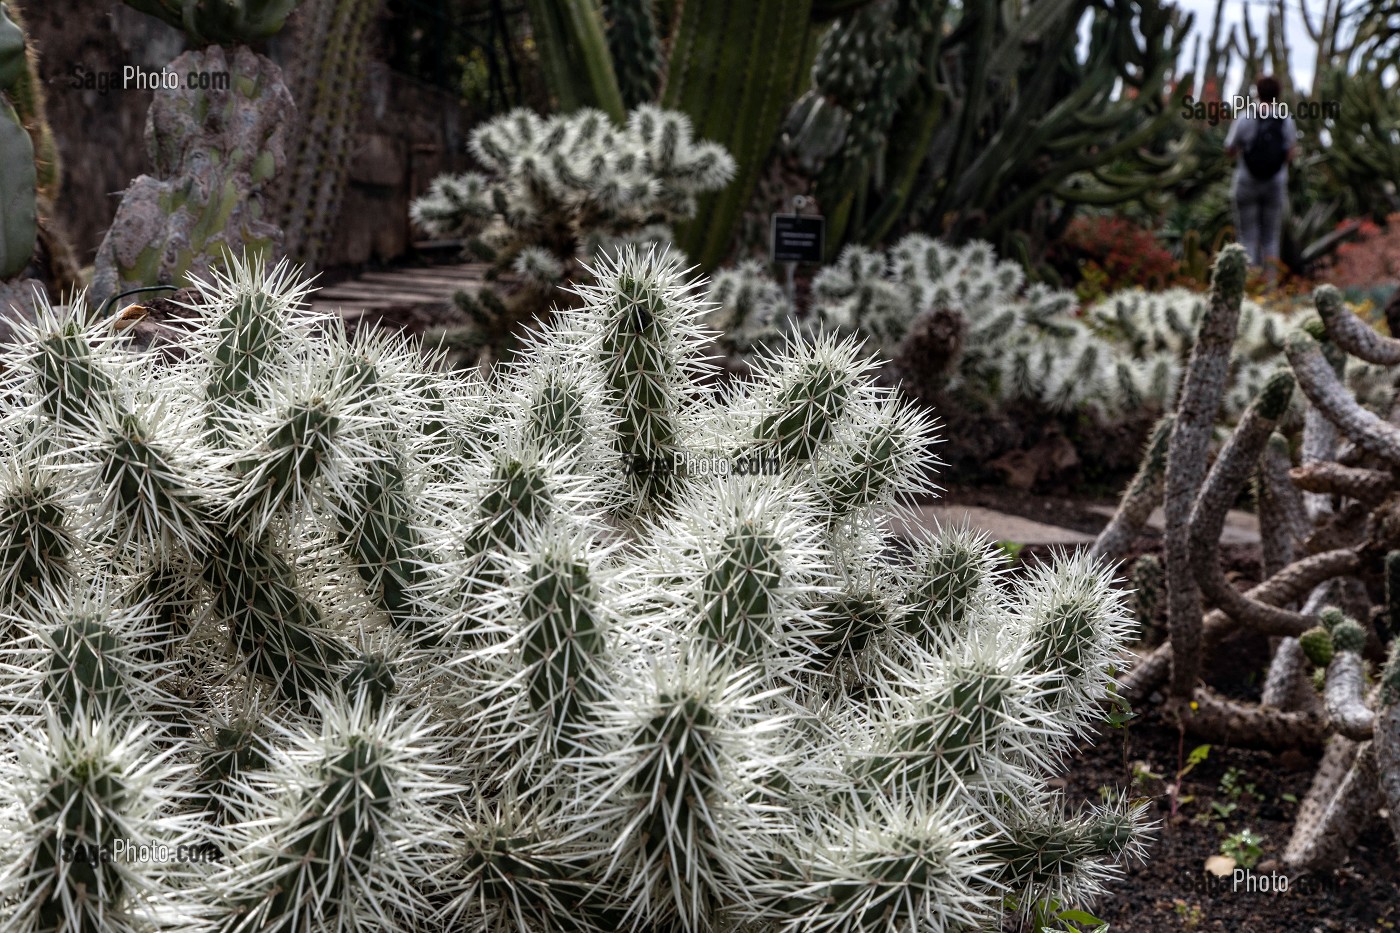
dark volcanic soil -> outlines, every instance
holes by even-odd
[[[1296,753],[1282,755],[1216,746],[1183,780],[1178,813],[1172,817],[1165,787],[1198,742],[1182,737],[1173,723],[1163,721],[1150,706],[1123,731],[1109,731],[1073,758],[1064,777],[1066,794],[1074,801],[1097,801],[1100,787],[1134,787],[1134,793],[1153,797],[1153,817],[1161,822],[1146,864],[1132,866],[1094,911],[1117,933],[1161,933],[1198,930],[1237,933],[1311,933],[1316,930],[1355,933],[1400,929],[1400,858],[1388,828],[1379,823],[1362,837],[1342,871],[1322,876],[1289,877],[1287,892],[1259,890],[1258,881],[1280,870],[1275,861],[1288,840],[1298,803],[1307,790],[1317,758]],[[1246,829],[1262,837],[1260,862],[1254,870],[1257,888],[1207,874],[1204,865],[1228,836]],[[1238,796],[1221,783],[1228,772],[1234,779]],[[1167,780],[1133,777],[1144,768]]]
[[[1139,717],[1121,730],[1105,729],[1095,743],[1080,748],[1056,782],[1073,802],[1098,801],[1101,788],[1124,789],[1152,799],[1152,818],[1160,822],[1146,864],[1131,866],[1092,912],[1110,923],[1113,933],[1188,933],[1201,930],[1234,933],[1366,933],[1400,930],[1400,854],[1388,828],[1380,820],[1362,838],[1341,871],[1317,876],[1289,876],[1287,891],[1272,891],[1274,873],[1316,765],[1317,754],[1267,752],[1212,746],[1205,759],[1184,776],[1174,817],[1166,787],[1200,742],[1165,719],[1151,698],[1137,707]],[[1105,519],[1087,508],[1113,500],[1040,495],[994,487],[962,487],[948,490],[943,498],[1095,534]],[[1241,700],[1257,700],[1270,652],[1266,638],[1235,635],[1209,661],[1205,679],[1217,691]],[[1204,865],[1228,837],[1248,829],[1261,838],[1259,862],[1254,869],[1254,885],[1208,874]],[[1243,588],[1258,580],[1258,547],[1237,545],[1221,549],[1227,573]],[[1142,552],[1160,552],[1160,536],[1150,531],[1139,538],[1123,568]],[[1053,548],[1025,548],[1020,559],[1032,562],[1050,557]]]

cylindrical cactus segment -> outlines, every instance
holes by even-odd
[[[226,623],[233,642],[245,657],[249,673],[274,684],[282,696],[305,707],[314,693],[326,693],[340,678],[340,671],[347,658],[347,649],[323,628],[321,610],[300,591],[291,568],[266,542],[252,541],[231,529],[205,565],[204,578],[214,591],[214,609]]]
[[[581,724],[584,705],[596,698],[600,688],[597,667],[604,645],[604,627],[597,586],[592,571],[583,554],[565,539],[547,542],[533,554],[524,575],[519,611],[523,637],[521,644],[528,701],[534,711],[547,714],[556,735]]]
[[[59,488],[48,478],[38,473],[13,475],[0,492],[0,608],[8,607],[44,591],[60,590],[71,577],[70,557],[75,546],[73,533],[69,526],[65,498]]]
[[[971,618],[1006,562],[1002,552],[983,534],[964,528],[942,527],[938,533],[918,543],[910,560],[904,627],[912,635],[921,639],[954,639],[970,625]]]
[[[95,353],[88,337],[75,322],[69,321],[39,343],[31,362],[37,377],[41,411],[58,424],[73,427],[83,427],[96,421],[104,403],[112,402],[113,378]]]
[[[774,400],[771,413],[765,416],[755,430],[755,440],[773,447],[780,461],[787,465],[810,461],[836,428],[851,398],[854,376],[849,366],[841,365],[840,361],[815,358],[785,374],[784,385]]]
[[[413,520],[403,472],[394,454],[384,450],[382,456],[366,463],[364,475],[355,482],[337,510],[337,518],[343,542],[358,573],[368,586],[372,596],[397,627],[416,633],[424,633],[423,621],[415,610],[414,589],[427,579],[419,527]]]
[[[115,631],[94,614],[77,611],[47,635],[48,661],[43,686],[45,701],[71,718],[81,709],[88,717],[95,718],[127,710],[133,702],[133,676],[126,653],[128,647]]]
[[[1331,633],[1327,629],[1320,626],[1315,626],[1302,633],[1299,637],[1299,642],[1302,649],[1309,662],[1315,667],[1325,669],[1333,659],[1335,651]]]

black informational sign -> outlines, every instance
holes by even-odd
[[[817,215],[773,214],[772,219],[771,253],[773,262],[799,262],[820,263],[823,257],[825,228],[824,217]]]

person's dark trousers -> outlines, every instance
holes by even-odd
[[[1272,278],[1277,267],[1287,180],[1286,172],[1281,171],[1271,178],[1261,181],[1245,172],[1236,175],[1233,190],[1234,218],[1237,239],[1245,247],[1252,265],[1264,268],[1268,277]]]

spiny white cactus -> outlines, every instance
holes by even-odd
[[[869,349],[892,359],[916,316],[939,309],[955,311],[967,321],[966,338],[947,388],[1002,402],[1030,400],[1052,411],[1067,412],[1093,407],[1113,419],[1150,407],[1168,411],[1175,403],[1178,386],[1204,307],[1205,295],[1178,287],[1155,293],[1132,288],[1110,295],[1082,311],[1073,293],[1027,282],[1019,264],[998,259],[991,245],[978,241],[956,247],[913,233],[883,251],[852,245],[813,279],[810,308],[804,314],[779,303],[779,325],[763,334],[773,344],[798,321],[809,333],[826,332],[863,339]],[[1237,420],[1281,360],[1285,341],[1302,320],[1246,299],[1242,304],[1229,385],[1222,402],[1227,422]],[[735,332],[720,339],[721,349],[737,354],[748,341],[742,311],[761,294],[781,291],[759,266],[750,264],[722,274],[714,297],[723,304],[712,320],[713,326]],[[1346,381],[1366,407],[1384,412],[1395,395],[1394,379],[1385,366],[1351,360]]]
[[[411,204],[412,221],[432,235],[478,237],[493,252],[511,256],[516,272],[538,287],[550,287],[566,276],[574,261],[592,262],[599,254],[581,249],[606,245],[606,239],[648,230],[649,242],[663,242],[669,232],[662,226],[694,215],[696,195],[723,187],[735,172],[733,160],[718,144],[696,140],[687,116],[646,104],[631,112],[625,125],[618,128],[603,112],[589,109],[544,118],[522,108],[494,119],[472,131],[469,149],[488,174],[445,175],[434,180],[428,193]]]
[[[491,380],[441,371],[439,358],[398,337],[356,335],[301,308],[304,290],[286,270],[243,264],[199,287],[185,354],[144,355],[115,330],[47,309],[5,359],[0,458],[0,620],[10,637],[0,661],[6,749],[0,756],[0,924],[6,929],[480,931],[937,931],[995,925],[1008,904],[1089,899],[1137,847],[1145,829],[1141,811],[1117,805],[1071,816],[1045,784],[1067,743],[1087,732],[1127,627],[1102,567],[1080,558],[1011,581],[989,542],[951,529],[892,559],[891,518],[934,491],[931,417],[867,380],[873,366],[857,342],[829,334],[754,357],[750,381],[717,384],[702,320],[712,306],[673,255],[629,251],[594,265],[575,312],[542,329]],[[118,830],[139,842],[205,842],[222,856],[216,865],[54,867],[61,843],[106,844]],[[518,116],[503,132],[537,140],[559,128]],[[642,125],[664,162],[678,131]]]

